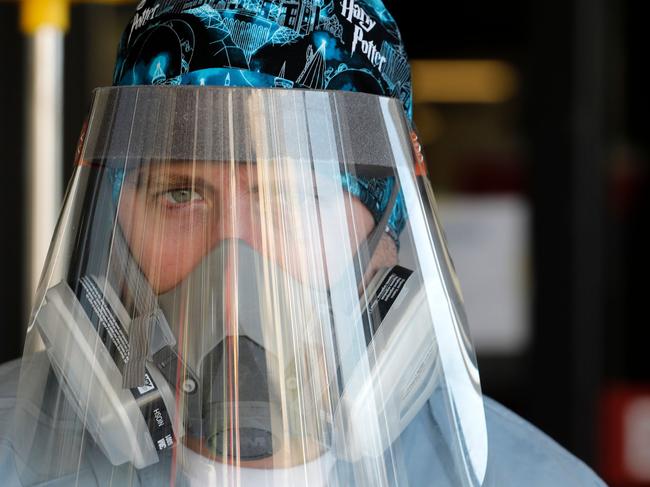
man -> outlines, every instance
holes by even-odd
[[[277,1],[141,2],[120,43],[114,88],[98,89],[80,144],[76,170],[38,294],[22,363],[2,367],[5,409],[0,430],[0,465],[9,485],[478,485],[602,485],[588,469],[537,430],[482,396],[457,284],[432,206],[432,197],[416,135],[410,128],[410,73],[396,25],[380,1]]]

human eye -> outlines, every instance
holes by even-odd
[[[171,208],[182,207],[193,204],[203,203],[204,199],[200,192],[192,188],[172,188],[159,193],[159,199],[164,205]]]

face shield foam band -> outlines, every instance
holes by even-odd
[[[148,483],[228,485],[254,470],[274,486],[301,475],[301,466],[309,466],[308,485],[419,485],[410,468],[412,437],[425,423],[432,425],[430,439],[435,446],[430,460],[458,486],[479,486],[486,469],[487,439],[475,356],[468,336],[461,297],[434,209],[430,186],[414,161],[408,122],[398,101],[359,93],[265,89],[191,87],[134,87],[97,89],[65,205],[38,291],[27,338],[15,414],[16,450],[26,467],[18,473],[26,484],[50,482],[58,477],[80,478],[86,465],[99,465],[97,480],[101,486],[116,478]],[[397,211],[402,215],[399,252],[382,253],[379,242]],[[196,455],[208,466],[204,480],[195,478]],[[376,180],[365,189],[370,198],[351,187]]]

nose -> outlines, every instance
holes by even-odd
[[[224,240],[242,240],[251,247],[258,249],[260,238],[260,226],[259,211],[256,210],[259,206],[258,196],[249,191],[244,188],[236,188],[236,191],[228,191],[224,192],[218,209],[216,235],[215,245]]]

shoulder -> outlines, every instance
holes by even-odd
[[[484,487],[496,486],[503,487],[525,485],[529,487],[553,486],[600,487],[605,485],[587,466],[534,426],[491,399],[485,398],[484,403],[489,442],[487,471]],[[404,445],[413,461],[411,467],[414,478],[425,478],[433,470],[444,471],[444,465],[437,465],[434,460],[438,455],[435,438],[442,433],[436,424],[432,414],[427,414],[425,408],[415,419],[403,435]],[[21,364],[19,360],[0,365],[0,474],[17,480],[15,466],[13,462],[13,450],[9,435],[12,425],[13,411],[16,405],[16,393]]]
[[[3,431],[3,427],[7,421],[9,416],[9,412],[13,411],[16,401],[16,394],[20,368],[20,360],[15,360],[0,365],[0,431]]]
[[[17,386],[20,369],[20,361],[17,360],[0,365],[0,475],[3,479],[3,485],[14,486],[20,486],[18,471],[16,463],[16,458],[12,433],[13,429],[14,411],[16,403],[16,396]]]
[[[493,400],[485,398],[484,402],[489,445],[488,462],[485,486],[525,485],[529,487],[546,486],[602,486],[606,485],[586,465],[537,428]]]
[[[38,361],[47,360],[45,355],[36,354],[27,360],[17,360],[0,365],[0,478],[2,487],[19,487],[23,485],[39,485],[47,478],[46,484],[51,487],[79,485],[84,487],[102,485],[140,485],[125,468],[115,468],[89,443],[80,443],[86,440],[77,421],[70,421],[68,409],[63,407],[58,390],[54,392],[46,386],[39,397],[43,402],[35,403],[24,397],[17,401],[18,385],[21,369],[29,370],[29,366],[38,365]],[[52,444],[65,445],[69,448],[79,448],[83,456],[68,456],[72,463],[57,463],[56,478],[50,478],[54,472],[48,470],[49,464],[33,462],[33,458],[48,458],[53,461],[57,461],[51,449]],[[22,430],[25,425],[31,426],[30,431]],[[46,438],[50,441],[38,442],[39,438]],[[66,452],[61,449],[65,458]]]

